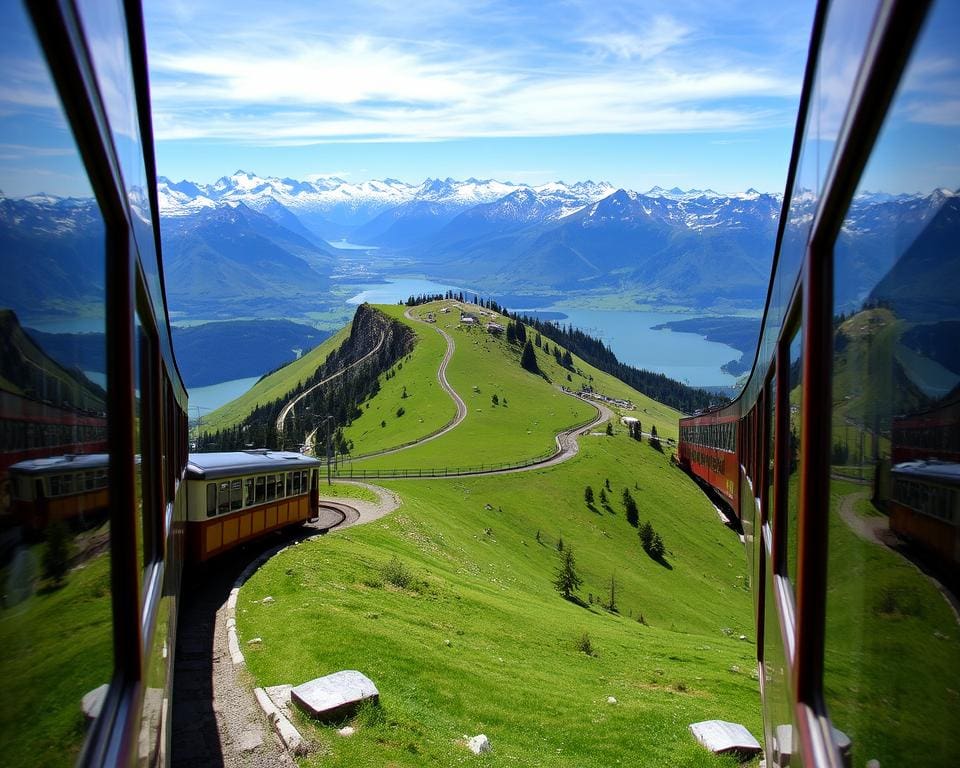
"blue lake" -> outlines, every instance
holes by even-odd
[[[198,417],[198,409],[201,417],[207,413],[239,397],[245,393],[261,378],[256,376],[228,381],[212,385],[190,389],[188,393],[190,411],[189,416],[192,421]]]
[[[346,300],[347,304],[358,305],[364,302],[384,304],[395,304],[406,299],[412,295],[429,294],[442,294],[449,290],[457,292],[464,291],[465,294],[472,294],[471,291],[458,287],[415,278],[394,278],[379,284],[372,284],[364,286],[362,291]]]
[[[653,330],[653,326],[674,320],[698,316],[660,312],[637,312],[622,310],[598,310],[549,306],[535,309],[566,314],[567,318],[557,321],[564,325],[569,323],[607,343],[622,362],[659,373],[692,386],[733,386],[737,378],[722,371],[720,366],[740,357],[739,351],[721,343],[707,341],[700,335],[663,330]],[[449,289],[472,297],[474,290],[415,278],[392,278],[382,283],[363,286],[363,290],[346,301],[353,306],[363,302],[393,304],[405,300],[411,295],[445,293]]]
[[[620,361],[636,367],[654,371],[693,386],[732,386],[737,378],[722,371],[720,366],[741,356],[738,350],[723,344],[707,341],[700,335],[663,330],[653,330],[653,326],[667,322],[697,316],[673,313],[602,310],[556,307],[545,307],[546,310],[565,313],[568,318],[556,321],[562,325],[572,324],[592,336],[602,339],[613,351]]]

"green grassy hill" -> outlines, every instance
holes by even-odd
[[[203,417],[203,430],[211,432],[233,426],[239,423],[259,404],[270,402],[284,395],[313,374],[331,352],[338,348],[349,337],[350,329],[349,324],[297,360],[262,378],[245,394]]]
[[[677,436],[677,412],[641,394],[574,356],[574,372],[559,366],[552,354],[536,349],[537,361],[544,377],[529,373],[519,366],[521,347],[486,332],[482,327],[470,327],[459,323],[459,306],[446,301],[421,305],[412,311],[419,318],[433,312],[437,325],[452,336],[457,347],[447,371],[448,381],[467,403],[468,417],[454,430],[433,441],[391,455],[374,457],[356,462],[357,468],[431,468],[520,461],[547,453],[555,447],[555,435],[566,428],[589,421],[596,412],[591,405],[558,391],[561,385],[578,391],[585,384],[608,396],[632,400],[637,410],[623,412],[640,418],[647,431],[654,425],[663,437]],[[396,392],[388,400],[378,393],[367,411],[347,430],[347,436],[354,441],[354,453],[359,455],[390,446],[390,439],[376,439],[378,429],[395,436],[394,446],[405,443],[424,433],[419,420],[430,416],[437,405],[434,395],[447,396],[435,385],[439,354],[428,371],[410,379],[409,393],[427,386],[430,396],[422,402],[400,400]],[[423,338],[423,328],[438,341],[440,336],[421,323],[413,323]],[[439,312],[442,306],[454,307],[449,314]],[[399,379],[389,381],[396,391],[401,383]],[[467,304],[468,309],[478,314],[481,308]],[[406,411],[400,418],[395,415],[400,406]],[[408,381],[405,362],[404,382]]]
[[[491,739],[494,751],[478,760],[484,765],[565,766],[689,766],[736,765],[732,759],[716,758],[697,745],[687,731],[688,723],[713,717],[744,722],[758,737],[761,733],[750,596],[746,590],[743,548],[695,485],[661,453],[621,434],[584,437],[577,458],[552,468],[509,475],[391,483],[405,504],[388,518],[289,549],[264,565],[240,591],[237,624],[256,685],[294,684],[342,669],[360,669],[379,685],[382,706],[356,717],[357,735],[343,740],[330,728],[300,723],[322,747],[305,765],[382,766],[454,765],[473,759],[461,739],[483,732]],[[641,521],[650,520],[667,545],[665,565],[650,558],[641,548],[636,530],[626,521],[621,496],[626,487],[638,502]],[[551,584],[560,562],[559,540],[573,552],[582,583],[580,604],[564,600]],[[604,609],[614,579],[618,612]],[[598,499],[606,480],[610,481],[609,509]],[[588,483],[598,498],[593,508],[583,501]],[[245,639],[261,637],[263,642],[247,647]],[[271,594],[273,603],[255,602]]]

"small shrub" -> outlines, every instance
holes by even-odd
[[[595,649],[593,648],[591,640],[588,633],[584,632],[577,642],[577,650],[589,656],[595,656]]]
[[[403,416],[405,414],[405,410],[402,406],[397,409],[396,414],[398,418]]]
[[[390,561],[383,565],[380,570],[384,580],[396,587],[402,589],[409,587],[412,581],[412,575],[410,572],[397,556],[393,556]]]
[[[385,419],[384,421],[383,419],[380,423],[381,428],[384,428],[386,425]]]
[[[556,547],[559,552],[562,552],[564,548],[564,543],[562,537],[563,536],[559,536],[556,545]]]

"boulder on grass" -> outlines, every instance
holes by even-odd
[[[309,716],[322,721],[338,720],[351,715],[362,702],[369,701],[377,704],[379,697],[378,690],[372,681],[360,672],[353,670],[345,670],[309,681],[293,688],[291,692],[291,699],[294,704]]]
[[[720,720],[710,720],[689,725],[689,729],[699,743],[716,754],[722,754],[735,753],[745,758],[758,754],[761,750],[760,744],[743,725]]]

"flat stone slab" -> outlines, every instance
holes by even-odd
[[[94,721],[99,715],[101,711],[103,703],[109,688],[109,684],[104,684],[86,693],[82,698],[81,706],[85,719],[88,724]]]
[[[698,742],[707,749],[717,754],[725,754],[734,752],[744,756],[751,756],[760,752],[761,748],[759,743],[743,725],[720,720],[710,720],[689,725],[689,729]]]
[[[372,681],[360,672],[353,670],[345,670],[310,681],[295,687],[291,691],[291,701],[303,711],[317,720],[333,720],[348,716],[364,701],[378,702],[379,691]]]

